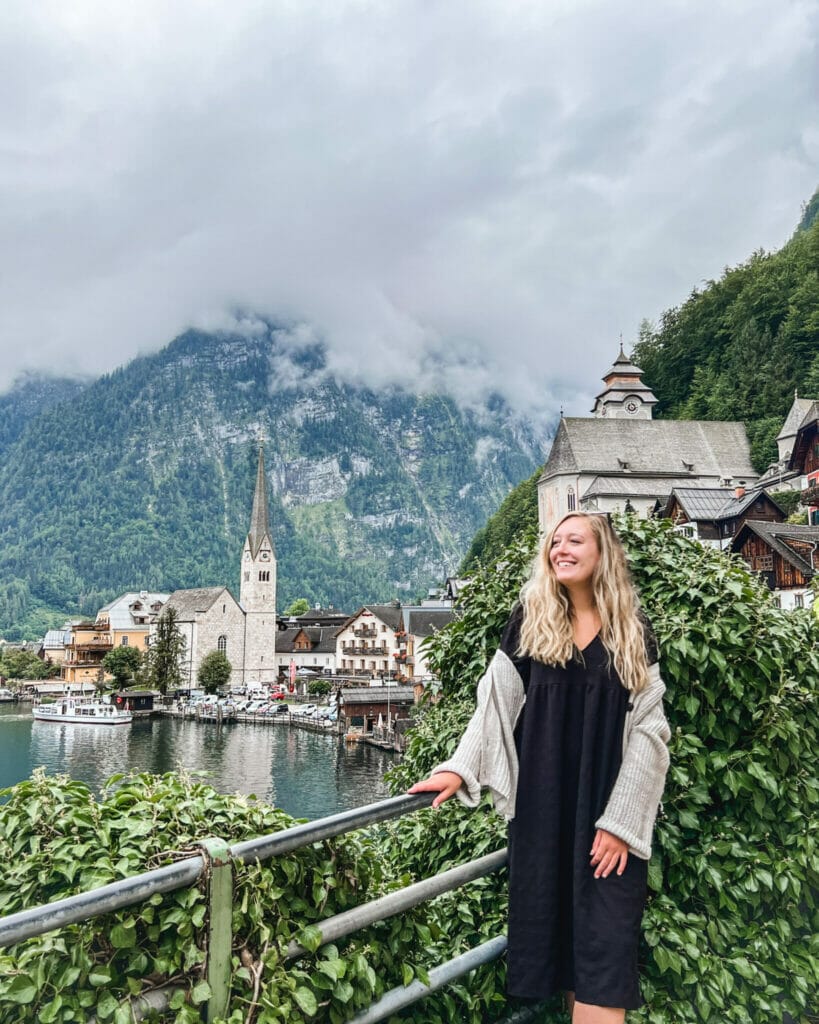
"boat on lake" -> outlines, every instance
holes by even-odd
[[[114,705],[97,701],[79,701],[72,698],[62,698],[52,703],[41,703],[34,706],[31,712],[36,720],[64,723],[115,725],[126,725],[132,722],[133,716],[130,711],[118,708]]]
[[[7,688],[0,688],[0,703],[14,702],[18,699],[17,694]]]

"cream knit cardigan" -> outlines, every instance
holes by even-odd
[[[433,771],[454,771],[464,780],[457,797],[470,808],[477,805],[482,787],[489,787],[496,811],[509,819],[514,818],[518,773],[518,761],[514,739],[514,730],[526,699],[521,677],[509,657],[499,649],[478,685],[478,705],[453,756]],[[608,831],[626,842],[632,854],[647,861],[651,855],[651,837],[669,762],[667,746],[670,730],[663,712],[662,699],[665,689],[656,663],[650,666],[648,684],[639,694],[633,695],[625,718],[621,767],[603,814],[595,823],[595,827]]]

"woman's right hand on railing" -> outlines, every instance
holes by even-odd
[[[436,772],[425,780],[416,783],[407,791],[411,794],[422,792],[436,792],[440,794],[433,800],[432,807],[436,808],[455,794],[464,782],[461,776],[454,772],[448,771]]]

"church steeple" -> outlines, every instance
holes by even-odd
[[[642,370],[625,355],[621,335],[619,353],[612,366],[603,377],[605,389],[596,396],[592,413],[598,417],[644,419],[651,419],[653,406],[657,404],[657,400],[651,390],[642,380]]]
[[[240,604],[245,614],[244,650],[245,654],[245,681],[254,680],[269,682],[276,678],[275,652],[276,628],[276,588],[277,565],[268,516],[268,496],[264,457],[264,441],[260,437],[255,488],[247,537],[243,546],[240,583]]]
[[[248,542],[252,558],[255,559],[265,538],[269,541],[271,551],[275,551],[269,529],[267,491],[264,457],[264,442],[260,439],[255,491],[253,500],[248,538]]]

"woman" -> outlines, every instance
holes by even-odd
[[[409,792],[435,791],[434,808],[455,794],[469,806],[477,805],[482,785],[490,789],[496,809],[510,820],[509,863],[508,992],[517,997],[543,999],[565,991],[573,1024],[623,1024],[626,1010],[641,1006],[637,970],[640,921],[645,901],[652,830],[667,771],[669,729],[662,710],[663,691],[653,633],[642,615],[621,544],[605,516],[573,512],[559,521],[543,542],[493,660],[478,687],[478,706],[453,757]]]

